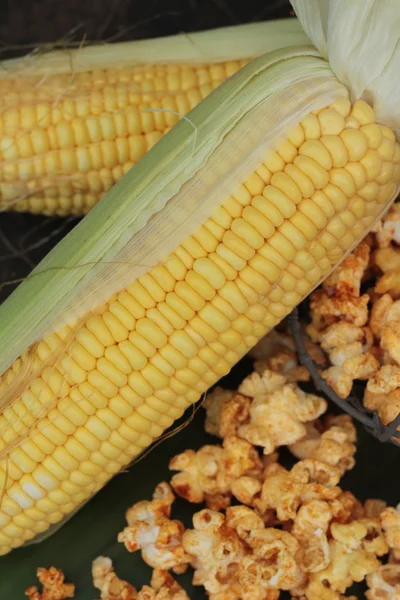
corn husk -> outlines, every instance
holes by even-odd
[[[322,56],[328,60],[332,69],[339,81],[349,89],[351,100],[364,99],[373,106],[377,120],[395,130],[400,140],[400,76],[400,3],[396,0],[293,0],[292,4],[304,29]]]
[[[182,63],[188,64],[205,63],[212,63],[256,57],[277,49],[292,46],[309,44],[310,41],[298,20],[293,18],[221,28],[193,33],[184,33],[177,35],[143,40],[115,43],[98,43],[76,48],[67,48],[60,50],[52,50],[47,47],[37,49],[25,57],[0,61],[0,80],[22,77],[45,77],[69,73],[73,74],[87,71],[129,67],[136,65]]]

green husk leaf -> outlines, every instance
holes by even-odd
[[[308,45],[310,41],[297,19],[293,18],[221,28],[188,34],[184,33],[177,35],[129,42],[92,44],[74,49],[68,48],[50,51],[40,48],[36,51],[22,58],[8,60],[0,62],[0,79],[12,78],[16,76],[46,76],[65,73],[76,73],[98,69],[117,68],[159,63],[206,63],[253,58],[287,46]]]

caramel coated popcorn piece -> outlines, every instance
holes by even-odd
[[[370,246],[363,240],[355,249],[352,253],[348,255],[342,263],[332,273],[323,283],[323,289],[330,294],[335,294],[345,296],[360,296],[360,289],[362,280],[369,264],[370,254]]]
[[[232,435],[237,435],[238,427],[249,418],[249,411],[251,400],[249,398],[237,393],[217,387],[207,397],[203,405],[206,410],[206,414],[205,429],[207,433],[223,438]]]
[[[235,436],[229,436],[223,440],[223,446],[211,445],[206,445],[196,452],[188,450],[176,456],[170,461],[169,468],[180,472],[172,477],[171,485],[177,494],[190,502],[197,503],[207,500],[212,504],[214,496],[230,495],[232,483],[241,476],[253,470],[261,472],[262,464],[256,451],[248,441]]]
[[[353,377],[349,374],[344,371],[342,367],[330,367],[322,373],[322,375],[333,390],[337,393],[339,397],[343,398],[347,398],[351,393],[353,385]]]
[[[400,387],[400,367],[397,365],[385,365],[368,381],[367,388],[372,394],[388,394]]]
[[[346,415],[341,415],[338,417],[334,417],[329,421],[324,421],[328,427],[323,431],[319,431],[314,424],[309,424],[307,430],[306,436],[294,444],[288,447],[296,457],[301,459],[308,458],[317,460],[339,468],[342,474],[346,471],[352,469],[356,463],[354,457],[356,450],[355,442],[356,440],[356,431],[350,416]]]
[[[37,586],[31,586],[25,590],[25,595],[31,600],[64,600],[74,598],[75,594],[75,584],[64,583],[65,575],[61,570],[52,566],[48,569],[42,568],[37,568],[37,577],[43,588],[44,591],[40,592]]]
[[[274,391],[254,397],[250,407],[250,421],[240,426],[237,433],[253,444],[262,447],[265,454],[271,454],[278,446],[291,444],[302,438],[307,433],[304,423],[314,420],[326,411],[326,402],[321,398],[312,394],[307,394],[296,385],[287,383]]]
[[[280,590],[289,590],[303,584],[305,577],[295,559],[300,546],[294,536],[287,532],[272,528],[264,528],[262,529],[253,529],[247,538],[247,543],[251,549],[251,553],[246,554],[242,561],[239,573],[239,581],[249,600],[263,600],[269,588],[276,588]]]
[[[387,270],[382,276],[378,278],[374,289],[377,294],[382,294],[389,293],[393,299],[398,299],[400,295],[400,270]]]
[[[381,347],[385,350],[387,350],[389,355],[398,366],[400,363],[400,322],[393,321],[389,321],[384,327],[382,331],[381,340]]]
[[[137,594],[136,590],[132,585],[121,579],[116,575],[111,558],[100,556],[92,562],[92,570],[93,584],[101,593],[101,600],[137,600]]]
[[[284,386],[287,381],[286,377],[269,369],[266,369],[261,373],[254,372],[244,379],[238,389],[239,393],[240,393],[251,398],[262,397],[279,390]]]
[[[118,541],[123,543],[129,552],[141,550],[143,560],[153,568],[170,569],[177,573],[181,573],[185,571],[188,562],[188,558],[185,553],[182,546],[182,537],[184,530],[183,524],[177,520],[170,520],[171,508],[174,498],[172,490],[167,483],[160,483],[153,494],[153,501],[141,501],[131,507],[126,514],[128,525],[118,536]]]
[[[254,364],[255,371],[261,375],[267,370],[276,372],[285,376],[287,382],[310,381],[310,375],[307,368],[299,364],[299,362],[293,337],[287,333],[277,332],[273,330],[265,336],[249,354],[257,358]],[[307,351],[312,358],[317,364],[324,365],[326,361],[324,354],[319,346],[313,342],[305,334],[305,343]]]
[[[225,523],[225,517],[221,513],[205,509],[193,515],[193,529],[186,530],[183,536],[183,545],[185,550],[191,557],[191,564],[194,569],[193,585],[203,585],[211,598],[215,594],[228,593],[239,586],[238,577],[241,562],[245,554],[245,544],[240,538],[235,530],[227,527]]]
[[[367,600],[400,600],[400,565],[394,564],[388,564],[384,565],[380,565],[375,572],[368,575],[366,579],[367,581],[368,589],[365,594]]]
[[[151,587],[145,586],[138,592],[136,600],[190,600],[186,592],[167,571],[159,569],[154,569],[151,580]]]
[[[295,517],[291,534],[296,538],[300,545],[300,565],[303,571],[307,573],[314,573],[322,570],[329,565],[330,559],[329,545],[327,536],[328,528],[332,519],[332,514],[329,504],[325,501],[314,500],[300,507]]]
[[[384,216],[382,220],[376,225],[374,229],[376,242],[379,248],[386,248],[393,242],[396,244],[400,244],[400,205],[396,202]]]
[[[329,565],[324,569],[316,573],[311,573],[305,594],[308,600],[321,600],[321,598],[332,599],[340,598],[339,594],[343,594],[354,582],[360,582],[378,569],[380,563],[377,557],[388,551],[377,520],[367,519],[362,519],[346,524],[332,523],[331,528],[332,537],[329,542],[329,550],[331,558]]]
[[[203,585],[211,599],[215,600],[225,598],[236,600],[261,600],[278,598],[280,589],[289,589],[304,583],[304,575],[297,564],[295,556],[299,548],[297,540],[288,532],[264,526],[263,520],[252,510],[244,506],[236,506],[227,509],[226,516],[205,509],[195,514],[193,518],[194,529],[185,531],[184,542],[186,551],[193,556],[192,565],[195,570],[193,581],[194,585]]]
[[[379,518],[385,537],[387,543],[395,559],[400,561],[400,504],[397,508],[389,507],[384,510],[380,513]]]
[[[296,463],[289,472],[279,464],[273,464],[265,469],[261,492],[253,500],[254,505],[261,516],[271,509],[275,511],[279,520],[283,522],[295,519],[298,510],[301,505],[312,500],[332,500],[340,494],[341,490],[336,485],[340,478],[340,469],[312,459],[305,459]]]
[[[370,312],[369,325],[374,335],[377,339],[380,339],[383,328],[388,320],[390,310],[393,305],[394,301],[390,295],[386,293],[379,297],[373,304]]]
[[[216,433],[222,437],[232,434],[245,439],[252,445],[262,447],[265,455],[272,454],[277,447],[293,443],[302,438],[306,433],[305,423],[314,420],[325,412],[327,405],[324,399],[318,396],[306,393],[296,383],[288,383],[286,376],[266,368],[262,373],[253,372],[239,385],[239,394],[225,393],[219,389],[207,400],[206,407],[207,413],[206,428],[209,433]],[[202,497],[198,488],[197,496]]]
[[[373,258],[375,264],[383,273],[397,271],[400,267],[400,254],[397,249],[392,246],[383,248],[379,249],[375,251]]]

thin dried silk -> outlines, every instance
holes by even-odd
[[[189,235],[194,232],[259,164],[267,149],[273,150],[282,137],[310,111],[325,106],[339,96],[347,96],[347,91],[334,77],[327,62],[312,47],[274,52],[253,61],[209,96],[171,131],[131,170],[57,247],[46,257],[0,308],[0,345],[7,350],[0,357],[0,374],[27,348],[50,332],[81,317],[164,259]]]

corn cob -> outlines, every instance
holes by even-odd
[[[35,350],[34,364],[40,373],[0,417],[2,451],[30,431],[29,436],[8,453],[8,461],[0,468],[1,486],[5,490],[0,513],[0,553],[5,553],[37,535],[80,505],[165,430],[267,332],[297,304],[368,229],[397,186],[400,170],[400,149],[391,130],[375,123],[373,110],[364,102],[341,99],[326,109],[309,114],[237,189],[194,234],[181,243],[162,265],[156,266],[87,317],[75,330],[67,326],[40,342]],[[24,367],[23,356],[1,377],[0,390],[5,390]],[[60,347],[62,354],[55,367],[46,365],[46,359]],[[73,333],[73,343],[67,343]]]
[[[219,85],[255,56],[288,43],[307,43],[307,39],[296,19],[233,28],[234,37],[230,28],[190,35],[120,44],[73,51],[66,57],[57,53],[41,56],[28,67],[19,60],[6,62],[0,76],[0,210],[13,210],[52,215],[83,215],[180,119]],[[218,59],[220,46],[226,55],[230,44],[234,45],[231,61]]]

